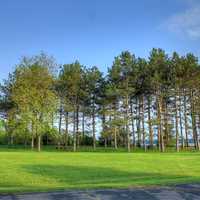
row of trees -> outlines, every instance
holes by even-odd
[[[137,147],[142,148],[146,151],[149,148],[157,148],[164,153],[167,146],[175,146],[176,150],[182,149],[190,146],[191,140],[195,149],[199,150],[200,110],[200,67],[198,63],[198,59],[192,54],[188,54],[184,56],[179,56],[176,52],[169,56],[161,49],[153,49],[150,54],[148,59],[141,58],[137,58],[126,50],[116,57],[106,76],[101,73],[97,67],[88,68],[82,65],[77,61],[71,64],[65,64],[59,68],[55,63],[54,59],[43,54],[30,58],[23,58],[21,62],[1,87],[1,99],[0,108],[7,136],[12,144],[15,137],[20,136],[26,144],[30,143],[33,149],[37,143],[37,147],[40,152],[41,141],[48,143],[50,138],[54,138],[54,142],[60,147],[73,146],[74,152],[81,145],[92,144],[95,150],[97,144],[111,145],[116,149],[120,146],[126,147],[128,151]]]

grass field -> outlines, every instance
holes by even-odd
[[[55,190],[89,188],[124,188],[139,186],[166,185],[169,184],[183,183],[200,182],[200,153],[195,152],[169,153],[143,153],[139,152],[135,153],[127,153],[123,152],[119,153],[101,152],[79,152],[75,153],[65,152],[42,152],[40,153],[28,151],[6,151],[5,149],[0,151],[0,193],[23,192]]]

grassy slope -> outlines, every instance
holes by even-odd
[[[124,187],[141,186],[163,184],[168,184],[192,182],[200,182],[200,154],[195,152],[191,153],[166,153],[162,154],[158,153],[93,153],[82,152],[78,153],[50,152],[42,152],[40,153],[27,151],[11,152],[2,152],[0,154],[0,192],[15,192],[38,191],[54,190],[76,188],[99,188]]]

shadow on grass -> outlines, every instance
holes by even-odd
[[[66,186],[66,188],[99,188],[104,187],[102,188],[125,187],[137,186],[158,185],[163,185],[180,183],[187,182],[187,183],[192,182],[198,182],[197,178],[184,175],[177,174],[162,174],[162,172],[158,173],[150,172],[144,172],[140,171],[136,172],[128,172],[110,168],[103,168],[87,166],[73,166],[65,165],[67,166],[55,165],[27,165],[23,167],[25,171],[34,175],[38,175],[40,177],[47,178],[54,181],[60,185]]]

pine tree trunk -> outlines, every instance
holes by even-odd
[[[105,127],[106,119],[104,111],[103,110],[102,119],[102,129],[104,136],[104,143],[105,149],[107,146],[107,139],[105,133]],[[104,108],[103,107],[103,109],[104,109]]]
[[[194,97],[193,91],[191,91],[191,97],[190,95],[191,101],[191,113],[192,125],[193,135],[193,139],[195,147],[195,149],[200,150],[198,138],[197,131],[196,122],[196,118],[194,104],[193,95]]]
[[[41,137],[42,136],[38,135],[38,152],[42,151],[41,150]]]
[[[140,99],[139,101],[140,97],[139,99],[137,97],[137,146],[140,147],[141,147],[141,127],[140,129],[141,125],[140,127],[141,122],[140,113],[140,106],[141,108],[140,103]]]
[[[107,138],[105,136],[104,141],[104,145],[106,149],[107,147]]]
[[[157,131],[158,129],[157,134],[158,145],[159,151],[163,150],[161,148],[161,120],[160,105],[159,96],[156,97],[157,111],[157,122],[158,120]]]
[[[74,114],[73,119],[73,150],[75,153],[76,149],[76,113],[74,110],[73,116]]]
[[[34,147],[34,124],[32,120],[31,127],[32,130],[30,131],[32,132],[31,139],[31,148],[33,151]]]
[[[93,106],[92,117],[92,126],[93,140],[93,148],[95,151],[96,147],[96,139],[95,130],[96,132],[95,127],[95,106],[93,102]]]
[[[187,105],[186,96],[186,92],[184,92],[184,122],[185,126],[184,126],[186,141],[186,147],[189,147],[188,134],[188,124],[187,120],[188,122],[187,117]]]
[[[77,142],[77,149],[79,147],[80,141],[79,128],[79,106],[77,106],[76,115],[76,134],[77,140],[76,138]]]
[[[34,135],[32,133],[31,142],[31,148],[33,151],[34,147]]]
[[[168,123],[169,125],[168,118],[168,109],[167,100],[165,100],[164,103],[163,107],[164,113],[164,129],[165,127],[164,132],[165,144],[168,145],[169,141],[169,132]]]
[[[127,140],[127,149],[129,153],[130,151],[130,140],[129,125],[129,107],[128,109],[129,102],[129,98],[127,94],[126,97],[125,102],[126,100],[125,104],[126,110],[126,126]]]
[[[84,141],[85,133],[85,113],[83,111],[82,116],[82,138]]]
[[[117,143],[117,127],[115,125],[114,132],[114,146],[116,150],[118,148]]]
[[[164,103],[163,105],[163,99],[160,93],[158,93],[156,98],[158,99],[156,99],[157,103],[157,110],[158,126],[158,142],[159,150],[162,152],[166,151],[165,150],[164,142],[163,133],[163,122],[162,115]]]
[[[160,116],[160,131],[161,129],[160,136],[160,140],[161,148],[161,152],[164,152],[165,150],[164,138],[163,123],[163,118],[164,108],[165,106],[163,102],[163,98],[161,96],[160,99],[159,105],[161,106],[159,106],[160,112],[159,110]]]
[[[153,150],[153,132],[151,118],[151,96],[149,96],[148,99],[148,122],[149,134],[150,146]]]
[[[131,102],[131,121],[132,131],[133,145],[134,149],[136,146],[136,141],[135,134],[134,121],[134,115],[133,106],[133,102]]]
[[[143,147],[146,152],[146,144],[145,139],[146,141],[145,127],[145,121],[144,117],[145,119],[144,111],[145,113],[144,102],[144,97],[142,94],[141,100],[142,114],[142,129],[143,141],[142,139],[143,143]]]
[[[67,112],[66,111],[65,118],[65,140],[64,144],[65,142],[65,147],[67,147],[68,143],[68,117],[69,113]]]
[[[59,116],[59,136],[61,134],[62,122],[62,105],[60,105]]]
[[[177,99],[177,94],[175,94],[175,124],[176,138],[176,151],[179,152],[179,137],[178,122],[178,107],[177,102],[178,104]]]
[[[180,129],[181,141],[181,146],[183,150],[185,145],[184,143],[183,128],[182,122],[182,118],[181,111],[182,113],[181,104],[181,97],[179,94],[179,105],[180,103],[179,108],[179,125]]]
[[[24,147],[26,148],[27,147],[28,139],[27,133],[25,133],[25,134]]]
[[[116,123],[115,125],[116,121],[117,116],[116,118],[117,108],[117,103],[115,102],[113,106],[114,110],[114,123],[115,121],[114,126],[114,148],[117,149],[118,148],[117,141],[117,126]]]

